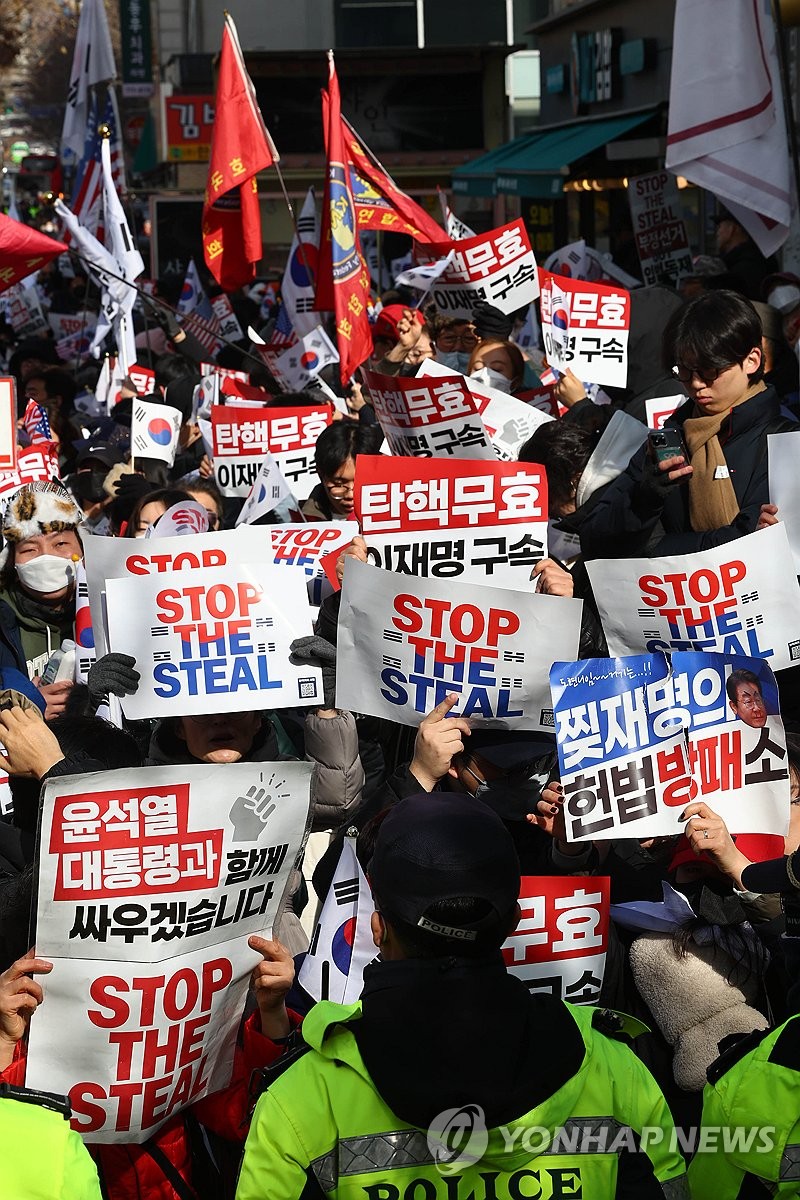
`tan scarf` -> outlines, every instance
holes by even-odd
[[[761,381],[750,387],[730,408],[719,414],[704,414],[687,418],[682,428],[693,471],[689,481],[689,503],[691,528],[696,532],[715,530],[731,524],[739,514],[739,506],[718,435],[723,425],[729,420],[731,411],[765,389],[766,385]]]

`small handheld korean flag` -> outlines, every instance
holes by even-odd
[[[282,377],[290,388],[301,390],[314,380],[323,368],[339,361],[339,354],[320,324],[304,337],[278,357],[276,363]]]
[[[75,638],[76,646],[75,683],[86,683],[88,673],[96,658],[96,652],[89,598],[88,586],[84,564],[81,560],[75,564],[76,605],[75,616]]]
[[[144,457],[164,461],[169,466],[173,465],[175,457],[182,420],[181,411],[166,405],[136,400],[133,406],[133,417],[131,431],[131,457]]]
[[[241,510],[235,525],[254,524],[259,518],[275,511],[283,521],[297,522],[305,520],[299,505],[273,456],[267,452],[265,461]]]
[[[330,889],[323,904],[306,957],[298,973],[298,982],[314,1000],[331,1000],[338,1003],[352,1003],[360,997],[363,986],[363,970],[377,954],[372,938],[370,922],[374,907],[369,886],[355,854],[355,837],[348,836],[344,839],[340,857]]]

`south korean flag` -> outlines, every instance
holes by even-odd
[[[133,415],[131,431],[131,458],[142,457],[161,460],[171,467],[174,463],[182,421],[182,416],[179,410],[166,405],[135,400],[133,407]]]
[[[323,999],[346,1004],[358,1000],[362,992],[364,968],[375,958],[376,950],[372,937],[370,923],[374,907],[369,886],[355,854],[355,837],[347,836],[344,840],[338,865],[315,927],[308,952],[298,974],[298,983],[316,1002]]]

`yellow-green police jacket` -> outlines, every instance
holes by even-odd
[[[568,1006],[584,1040],[585,1054],[580,1070],[546,1101],[502,1129],[490,1129],[485,1151],[474,1165],[439,1167],[424,1132],[398,1119],[381,1099],[365,1067],[349,1024],[360,1017],[361,1003],[345,1006],[321,1001],[305,1018],[302,1032],[311,1049],[268,1089],[258,1100],[245,1151],[235,1200],[298,1200],[321,1195],[341,1200],[610,1200],[616,1195],[619,1155],[641,1139],[654,1173],[653,1187],[668,1200],[688,1199],[684,1160],[674,1147],[672,1116],[655,1081],[629,1047],[592,1029],[593,1010]]]
[[[710,1068],[711,1080],[704,1090],[702,1118],[699,1141],[689,1171],[693,1200],[735,1200],[750,1175],[766,1182],[763,1196],[800,1197],[800,1016],[795,1016],[772,1031],[755,1033],[737,1043]]]
[[[36,1094],[22,1088],[9,1088],[0,1096],[0,1197],[4,1200],[101,1200],[101,1192],[96,1167],[79,1135],[71,1129],[66,1116],[36,1102]]]

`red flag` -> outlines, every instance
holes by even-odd
[[[261,226],[256,175],[279,160],[279,155],[266,128],[257,103],[253,85],[246,71],[235,25],[226,14],[221,50],[213,132],[202,225],[205,262],[217,282],[231,292],[255,279],[255,267],[262,257]]]
[[[358,136],[347,120],[342,117],[343,133],[350,161],[350,177],[359,227],[407,234],[424,243],[442,242],[444,232],[439,224],[419,205],[399,188]]]
[[[367,309],[369,297],[369,274],[361,254],[355,206],[350,180],[349,165],[341,116],[339,84],[332,55],[329,51],[329,83],[327,93],[323,92],[323,123],[326,135],[327,165],[315,302],[316,310],[334,311],[339,348],[341,380],[345,383],[372,352],[372,342]]]
[[[28,226],[5,215],[0,213],[0,292],[7,290],[15,284],[40,269],[58,255],[68,250],[67,245],[49,237]]]

